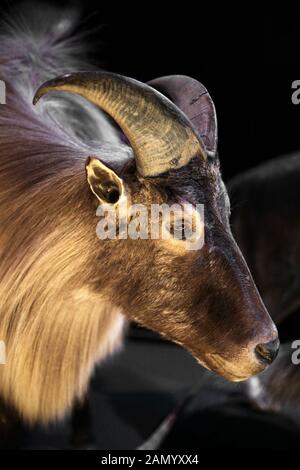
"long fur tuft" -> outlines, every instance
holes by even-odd
[[[87,63],[84,58],[87,53],[87,48],[81,35],[72,34],[80,17],[76,9],[63,10],[44,4],[42,12],[39,4],[29,3],[20,8],[3,22],[0,34],[0,78],[6,83],[8,90],[7,100],[19,108],[19,114],[14,113],[13,118],[16,122],[16,131],[22,131],[24,114],[26,117],[26,129],[32,123],[32,137],[39,120],[39,132],[44,132],[52,141],[57,140],[76,152],[81,150],[89,154],[99,154],[103,160],[110,162],[114,166],[122,165],[126,159],[131,158],[131,153],[127,146],[121,144],[117,131],[99,108],[78,96],[68,94],[52,95],[44,100],[37,107],[32,106],[32,99],[36,90],[43,82],[61,74],[84,70],[93,70],[92,66]],[[0,119],[0,126],[6,125],[7,114],[1,112]]]
[[[96,155],[116,166],[123,163],[130,155],[128,148],[120,143],[117,131],[98,108],[78,97],[68,95],[52,96],[35,107],[31,103],[36,88],[43,82],[59,74],[90,68],[81,58],[85,50],[79,38],[67,36],[74,28],[77,12],[69,11],[62,12],[51,7],[39,14],[40,6],[27,7],[13,21],[6,21],[0,32],[0,79],[5,81],[7,88],[6,105],[0,105],[0,212],[1,222],[0,247],[0,339],[6,342],[7,364],[0,366],[0,395],[14,406],[28,422],[46,422],[63,416],[71,407],[76,397],[82,397],[86,390],[89,377],[96,361],[104,358],[120,346],[124,321],[116,306],[92,291],[89,280],[93,278],[93,246],[96,242],[95,227],[95,215],[85,177],[85,160],[90,155]]]

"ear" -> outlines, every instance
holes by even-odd
[[[214,103],[207,90],[201,83],[191,77],[179,75],[171,75],[151,80],[148,84],[159,91],[164,94],[180,108],[190,120],[204,144],[209,155],[214,156],[217,151],[217,118]]]
[[[89,157],[86,164],[86,168],[87,180],[89,184],[91,190],[95,195],[101,203],[107,203],[114,204],[118,202],[124,191],[124,187],[122,179],[112,170],[101,162],[97,158],[93,157]]]

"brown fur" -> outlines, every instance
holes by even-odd
[[[6,173],[6,188],[1,194],[2,229],[1,234],[1,293],[0,308],[1,312],[0,337],[6,342],[7,356],[7,365],[1,367],[0,386],[2,395],[17,407],[27,419],[45,421],[63,414],[71,405],[76,396],[82,396],[86,389],[88,378],[95,362],[114,350],[119,345],[124,321],[117,309],[104,297],[91,293],[89,284],[92,277],[93,253],[90,249],[96,242],[94,213],[84,175],[84,165],[80,164],[77,169],[68,169],[46,180],[42,178],[43,168],[39,175],[40,182],[30,189],[17,191],[18,182],[22,185],[22,164],[18,170],[12,166]]]

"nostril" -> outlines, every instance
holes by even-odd
[[[258,344],[255,348],[255,352],[257,357],[260,361],[265,363],[270,364],[273,362],[277,355],[279,350],[280,343],[278,339],[278,338],[270,342]]]

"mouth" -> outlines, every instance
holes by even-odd
[[[251,377],[261,372],[266,368],[262,365],[259,366],[256,364],[249,368],[249,363],[247,367],[239,366],[221,356],[220,354],[216,353],[208,353],[210,354],[205,354],[205,358],[203,359],[196,357],[198,363],[203,366],[207,369],[218,374],[219,375],[232,382],[239,382],[247,380]]]

